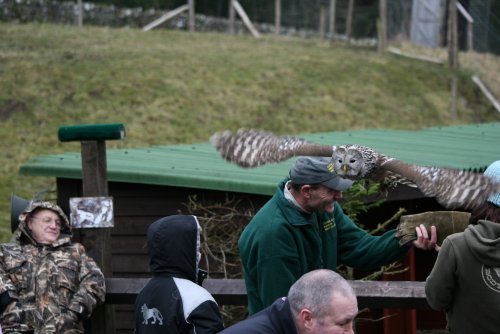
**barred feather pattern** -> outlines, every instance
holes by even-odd
[[[500,184],[482,173],[478,173],[448,168],[443,168],[412,165],[396,159],[392,159],[383,164],[383,168],[400,175],[414,182],[426,197],[433,197],[444,207],[448,209],[472,209],[477,206],[482,204],[492,195],[500,191]]]
[[[421,175],[421,179],[416,182],[420,190],[428,197],[435,197],[438,202],[443,206],[450,209],[462,208],[465,209],[471,209],[483,203],[492,195],[500,191],[500,183],[498,183],[484,174],[446,168],[428,167],[415,166],[415,168]]]
[[[426,197],[434,197],[444,207],[450,209],[471,209],[483,203],[492,195],[500,191],[500,183],[482,174],[446,168],[420,166],[406,163],[400,160],[379,153],[368,147],[354,144],[338,146],[331,146],[312,143],[303,139],[291,136],[277,136],[269,132],[252,129],[241,129],[236,132],[227,131],[214,134],[210,140],[213,145],[225,159],[242,167],[255,167],[270,163],[277,163],[298,155],[309,156],[331,156],[335,172],[340,176],[354,180],[365,179],[372,179],[380,182],[387,188],[402,184],[418,187]]]
[[[210,139],[211,143],[225,159],[242,167],[256,167],[268,163],[277,163],[288,159],[294,156],[296,151],[301,147],[306,146],[309,142],[303,139],[291,136],[276,136],[272,133],[253,129],[240,129],[236,132],[226,131],[214,134]]]

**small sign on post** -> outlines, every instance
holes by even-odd
[[[108,196],[106,155],[105,140],[125,139],[125,130],[123,125],[119,123],[112,124],[81,125],[69,126],[64,126],[59,128],[58,135],[59,140],[63,142],[74,141],[81,141],[82,176],[82,194],[84,198],[100,198]],[[110,227],[90,226],[80,230],[80,241],[86,249],[89,256],[93,258],[101,269],[105,277],[112,277],[110,241]],[[100,334],[110,333],[114,333],[114,308],[110,305],[106,305],[95,309],[92,315],[90,322],[85,324],[87,332]],[[77,203],[80,201],[72,199]],[[103,211],[108,214],[106,209]]]
[[[114,227],[113,216],[113,202],[111,197],[77,197],[73,198],[70,198],[70,216],[71,226],[74,228],[110,228]]]

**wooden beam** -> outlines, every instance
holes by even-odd
[[[462,16],[466,19],[467,23],[467,50],[472,52],[473,48],[473,25],[474,21],[472,17],[462,5],[460,2],[457,2],[457,8]]]
[[[473,82],[476,83],[483,93],[497,111],[500,112],[500,104],[493,94],[492,94],[479,78],[479,77],[474,75],[472,78]]]
[[[187,4],[182,6],[181,6],[171,11],[169,11],[165,14],[159,18],[148,24],[141,29],[144,31],[148,31],[154,28],[172,18],[189,9],[189,5]]]
[[[399,49],[394,47],[388,47],[388,52],[392,53],[392,54],[409,58],[433,63],[438,64],[443,64],[443,61],[438,58],[430,57],[422,55],[416,54],[407,53],[403,52]]]
[[[355,291],[360,307],[366,307],[378,309],[385,308],[424,309],[429,308],[425,295],[425,282],[401,281],[369,281],[353,280],[349,282]],[[208,279],[204,281],[203,287],[209,291],[220,305],[247,305],[247,300],[246,289],[243,279]],[[134,304],[137,295],[149,280],[148,278],[106,278],[106,303],[115,304]]]
[[[234,8],[248,29],[254,37],[259,38],[260,36],[259,32],[257,30],[253,25],[247,15],[243,8],[237,0],[233,0],[232,3]]]

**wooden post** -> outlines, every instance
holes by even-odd
[[[320,4],[319,26],[319,36],[321,41],[323,41],[325,38],[325,31],[326,11],[326,7],[323,1],[321,1]]]
[[[77,0],[77,12],[78,10],[77,17],[77,25],[78,27],[82,27],[83,25],[83,11],[82,0]]]
[[[457,13],[457,9],[456,0],[450,0],[449,3],[448,35],[448,60],[449,66],[451,70],[451,101],[450,106],[452,119],[456,121],[457,115],[457,80],[458,58],[458,34]]]
[[[123,139],[125,135],[125,131],[122,124],[103,124],[99,125],[91,125],[67,126],[59,128],[58,136],[60,141],[81,141],[82,179],[82,195],[85,197],[102,197],[108,195],[106,154],[105,140],[110,139]],[[106,278],[112,277],[110,239],[110,228],[84,228],[79,230],[80,241],[86,249],[88,255],[94,259]],[[90,320],[85,322],[85,326],[86,332],[99,334],[114,333],[114,305],[105,304],[97,307],[92,313]]]
[[[195,31],[195,0],[188,0],[189,11],[188,12],[188,19],[189,23],[188,24],[190,33]]]
[[[275,34],[279,35],[280,34],[281,18],[281,0],[275,0]]]
[[[353,9],[354,4],[354,0],[349,0],[348,3],[347,15],[346,22],[346,35],[348,40],[350,40],[351,36]]]
[[[229,3],[229,34],[235,34],[235,13],[234,0],[230,0]]]
[[[335,20],[336,0],[330,0],[329,11],[329,35],[331,40],[335,39],[334,38],[335,30]]]
[[[81,141],[82,171],[82,195],[86,197],[108,196],[108,190],[106,172],[107,170],[105,141]],[[92,228],[90,229],[80,229],[81,242],[85,247],[88,255],[93,258],[101,269],[105,277],[112,277],[110,239],[110,228]],[[95,309],[89,322],[87,331],[90,333],[100,333],[105,334],[114,332],[114,307],[111,305],[101,305]]]
[[[386,0],[379,0],[379,7],[380,23],[378,27],[379,29],[379,38],[378,49],[379,53],[384,53],[387,47],[387,5]]]

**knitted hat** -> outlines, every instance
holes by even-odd
[[[500,182],[500,160],[498,160],[494,162],[485,170],[484,175],[485,175],[489,177],[498,182]],[[500,192],[493,195],[488,198],[488,201],[500,207]]]
[[[295,163],[290,171],[290,177],[292,181],[297,184],[321,184],[331,189],[338,191],[344,191],[350,187],[354,182],[354,181],[340,177],[334,172],[331,158],[323,157],[309,157],[300,157]]]

